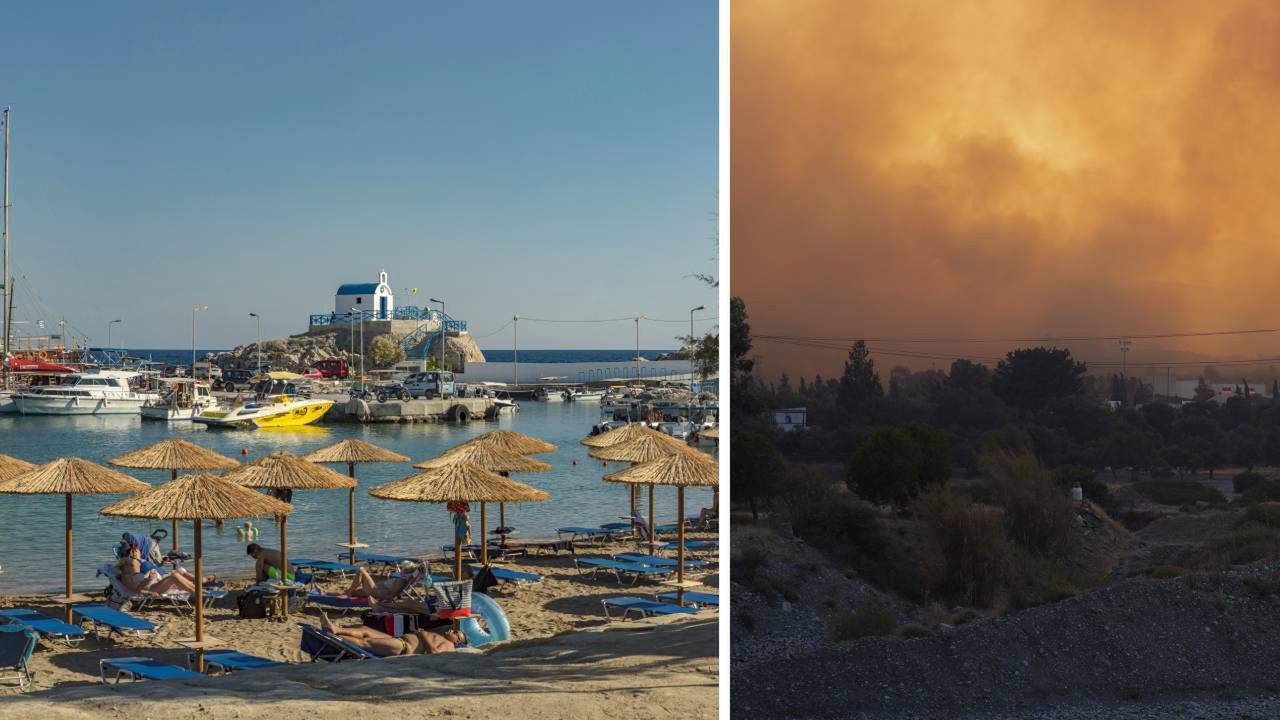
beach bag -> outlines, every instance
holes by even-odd
[[[237,599],[238,616],[242,619],[266,619],[269,614],[269,608],[272,598],[264,592],[250,588],[243,592]]]
[[[464,580],[458,581],[436,582],[434,588],[438,599],[436,613],[440,618],[449,619],[467,618],[471,616],[471,599],[472,585],[471,581]]]

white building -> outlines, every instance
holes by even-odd
[[[774,419],[776,425],[785,432],[789,432],[795,430],[804,430],[807,426],[807,408],[801,407],[797,408],[789,408],[777,409],[773,411]]]
[[[387,272],[382,270],[377,283],[348,283],[340,286],[335,295],[334,314],[343,315],[349,311],[372,312],[375,320],[392,320],[394,313],[394,303],[393,294],[388,282]]]

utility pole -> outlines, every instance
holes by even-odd
[[[249,316],[255,318],[257,326],[257,342],[256,346],[257,354],[257,375],[261,376],[261,334],[260,323],[261,317],[258,313],[250,312]]]
[[[193,306],[192,317],[192,351],[191,374],[192,381],[196,379],[196,319],[198,311],[207,311],[208,305]]]
[[[640,356],[639,347],[640,317],[636,317],[635,321],[636,353],[634,362],[635,366],[636,382],[638,386],[640,383]]]
[[[518,322],[519,318],[518,315],[513,315],[513,387],[518,384]]]

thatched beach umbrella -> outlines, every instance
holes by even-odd
[[[541,454],[554,452],[558,449],[556,445],[547,442],[540,439],[510,430],[497,430],[480,435],[463,444],[486,444],[523,455]],[[505,515],[505,503],[499,503],[500,515],[500,528],[506,528]],[[502,543],[505,547],[506,532],[500,535]]]
[[[347,439],[304,455],[303,460],[315,463],[344,463],[348,465],[349,477],[355,481],[355,464],[368,463],[397,462],[409,462],[410,458],[393,452],[368,442],[356,439]],[[356,542],[354,516],[355,492],[356,486],[354,481],[349,490],[348,503],[349,516],[348,529],[348,542],[351,564],[355,564]]]
[[[700,433],[700,436],[703,437],[718,440],[720,436],[719,433],[719,425],[710,429]]]
[[[179,470],[198,471],[223,471],[239,467],[239,462],[191,442],[175,438],[162,441],[109,460],[109,464],[135,469],[171,470],[171,480],[177,480]],[[172,523],[172,551],[178,552],[178,523],[176,519]]]
[[[643,426],[630,425],[626,427],[641,427],[641,430],[630,432],[628,439],[605,446],[592,449],[588,454],[592,457],[603,460],[625,462],[633,464],[643,463],[673,454],[693,452],[686,444],[670,436]],[[655,545],[654,518],[654,486],[649,486],[649,547],[652,555]],[[632,519],[636,513],[636,492],[637,488],[635,484],[629,486]],[[610,432],[621,432],[625,428]]]
[[[23,460],[6,455],[0,454],[0,482],[5,481],[34,469],[36,466]]]
[[[550,498],[548,493],[499,475],[471,463],[458,462],[431,469],[372,489],[369,495],[382,499],[417,502],[447,503],[454,502],[502,502],[541,501]],[[462,580],[462,537],[455,531],[455,579]]]
[[[604,477],[605,481],[655,485],[673,485],[677,487],[678,535],[677,602],[683,605],[685,552],[684,489],[691,486],[709,486],[718,488],[719,476],[718,463],[705,454],[698,452],[686,452],[666,456],[649,462],[639,464]]]
[[[72,533],[72,494],[111,494],[139,492],[151,489],[148,484],[117,471],[79,458],[62,458],[34,468],[0,483],[0,493],[15,494],[61,494],[65,496],[65,544],[66,622],[71,623],[73,538]]]
[[[221,477],[209,474],[186,475],[103,508],[99,512],[108,516],[178,520],[191,520],[194,524],[195,577],[198,586],[203,579],[202,538],[202,520],[229,520],[238,518],[271,515],[284,517],[293,510],[291,505],[250,490]],[[196,650],[196,671],[204,671],[204,648],[218,643],[215,639],[206,640],[204,636],[204,614],[203,589],[198,587],[195,602],[195,639],[187,645]]]
[[[498,446],[484,443],[464,443],[445,452],[436,458],[416,464],[414,468],[428,470],[458,463],[469,463],[504,476],[511,472],[542,472],[552,468],[549,464],[503,449]],[[486,502],[480,501],[482,563],[485,567],[489,567],[487,532]],[[505,522],[504,511],[499,522]]]
[[[282,451],[266,455],[223,476],[227,480],[243,487],[276,490],[353,488],[356,484],[355,479]],[[281,515],[279,519],[281,552],[281,582],[288,583],[287,516]]]

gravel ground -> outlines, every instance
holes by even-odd
[[[818,631],[803,626],[803,612],[794,606],[774,609],[780,633],[749,644],[757,654],[735,652],[731,683],[732,714],[736,717],[849,718],[1257,718],[1280,716],[1280,586],[1274,565],[1221,574],[1164,580],[1134,579],[1064,601],[999,618],[980,620],[921,639],[906,640],[875,637],[838,645],[801,642]],[[734,614],[749,595],[734,587]],[[776,620],[762,608],[754,625]],[[759,652],[776,639],[777,653]],[[734,635],[749,631],[734,622]],[[1262,589],[1259,578],[1274,584]]]

